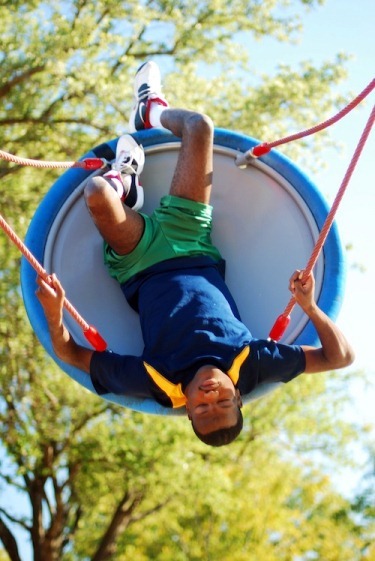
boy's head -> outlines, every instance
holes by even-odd
[[[192,423],[193,429],[197,436],[205,443],[215,446],[228,444],[236,438],[241,431],[243,423],[241,409],[242,403],[239,390],[235,388],[229,376],[215,366],[207,365],[200,368],[193,379],[188,385],[185,391],[187,401],[186,406],[188,416]]]

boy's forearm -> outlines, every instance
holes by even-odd
[[[55,352],[58,357],[65,361],[70,354],[71,340],[71,336],[69,332],[66,328],[63,323],[56,324],[47,320],[52,343]]]
[[[352,363],[354,359],[354,353],[346,338],[336,324],[320,309],[316,303],[313,303],[308,309],[304,310],[315,327],[321,343],[321,351],[323,356],[327,363],[332,369],[346,366]]]
[[[47,319],[52,344],[54,351],[59,359],[86,372],[89,372],[92,353],[92,351],[77,344],[68,330],[62,322],[56,323]]]
[[[63,322],[63,309],[65,293],[61,284],[54,273],[47,281],[38,275],[37,280],[38,287],[36,294],[43,308],[49,331],[53,348],[58,358],[63,361],[88,373],[90,372],[90,364],[93,351],[90,350],[77,344]]]

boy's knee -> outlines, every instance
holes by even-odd
[[[204,136],[211,137],[213,133],[214,126],[212,121],[210,117],[204,114],[198,113],[191,113],[185,124],[187,131],[190,135],[194,134],[200,137]]]
[[[84,197],[88,205],[103,197],[107,189],[110,188],[107,181],[101,176],[96,176],[91,178],[90,178],[85,186],[84,191]]]

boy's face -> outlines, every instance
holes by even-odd
[[[185,391],[187,400],[186,407],[189,419],[192,421],[196,430],[203,434],[207,434],[220,429],[230,427],[236,424],[238,417],[238,408],[242,406],[240,395],[238,390],[236,390],[229,376],[219,369],[211,365],[207,365],[199,369],[194,378],[188,385]]]

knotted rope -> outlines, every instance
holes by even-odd
[[[18,236],[16,234],[0,213],[0,226],[8,237],[21,252],[37,273],[50,285],[50,278],[48,274]],[[71,315],[82,329],[86,339],[97,351],[103,351],[107,348],[107,344],[94,327],[89,325],[82,317],[65,296],[64,303],[64,307]]]
[[[362,152],[364,146],[368,138],[375,119],[375,106],[374,106],[357,146],[338,192],[336,196],[331,209],[324,223],[310,258],[304,270],[301,281],[303,283],[307,278],[315,265],[332,225],[336,214],[357,163]],[[278,341],[284,333],[290,321],[290,314],[295,304],[295,300],[293,296],[289,302],[284,311],[277,319],[269,334],[269,338],[273,340]]]
[[[91,170],[91,171],[103,168],[109,163],[105,159],[99,158],[87,158],[81,161],[69,161],[65,162],[51,161],[51,162],[19,157],[4,151],[0,150],[0,159],[15,163],[19,165],[53,169],[60,168],[66,169],[71,168],[82,168],[86,170]]]
[[[237,157],[236,164],[240,167],[245,165],[253,159],[266,154],[273,148],[305,137],[316,133],[336,123],[346,115],[368,96],[375,87],[375,79],[373,79],[360,94],[334,116],[321,123],[303,131],[287,136],[269,143],[265,142],[257,145],[251,149]]]

